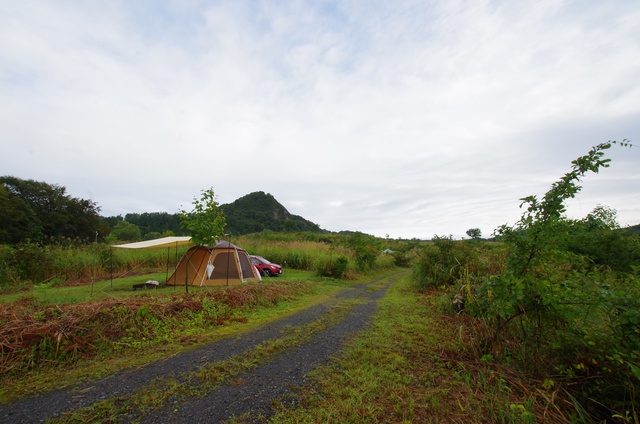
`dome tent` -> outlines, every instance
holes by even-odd
[[[250,261],[247,253],[244,249],[229,242],[225,241],[217,244],[213,247],[205,245],[198,245],[191,248],[183,255],[174,272],[167,280],[166,285],[216,286],[237,285],[247,282],[262,280],[257,271]]]

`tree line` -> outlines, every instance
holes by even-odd
[[[63,186],[30,179],[26,180],[11,176],[2,176],[0,180],[0,245],[16,245],[22,243],[53,244],[72,243],[105,242],[110,243],[139,241],[174,235],[190,235],[190,231],[183,226],[180,213],[155,212],[135,213],[105,217],[100,215],[100,207],[93,201],[71,196]],[[226,219],[226,232],[237,236],[267,230],[279,232],[324,232],[319,226],[299,216],[291,214],[271,195],[259,191],[245,196],[229,204],[219,206],[219,210]]]
[[[109,232],[108,222],[101,220],[99,213],[100,209],[94,201],[74,197],[68,194],[65,187],[55,184],[49,184],[32,180],[25,180],[10,176],[2,176],[0,180],[0,244],[7,244],[11,245],[26,242],[49,244],[71,241],[77,241],[84,242],[95,241]]]

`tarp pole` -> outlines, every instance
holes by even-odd
[[[177,253],[178,242],[176,241],[175,257],[174,260],[175,265],[174,270],[174,274],[177,269],[178,262]],[[176,275],[176,280],[174,286],[175,289],[177,286],[177,277]]]
[[[205,271],[202,276],[200,283],[200,287],[202,287],[204,284],[204,279],[208,277],[207,273],[207,269],[205,267]],[[207,260],[207,267],[211,262],[211,258],[213,254],[213,250],[211,250],[209,254],[209,256]]]
[[[197,250],[197,245],[196,247],[192,253],[187,259],[187,261],[185,269],[185,286],[186,294],[188,294],[188,270],[191,263],[191,259],[195,254],[198,249]],[[196,273],[197,275],[197,270]]]
[[[239,255],[238,251],[236,249],[236,253],[235,257],[238,269],[239,270],[240,282],[242,285],[244,282],[244,277],[242,267],[240,262]]]
[[[191,257],[192,257],[194,253],[192,253],[191,256],[188,257],[187,260],[185,267],[185,289],[187,295],[188,293],[188,271],[190,263]]]
[[[229,283],[229,260],[231,252],[231,234],[227,234],[228,236],[229,251],[227,257],[227,261],[226,280],[226,284],[228,287]]]
[[[170,246],[168,246],[167,249],[167,254],[166,269],[165,284],[165,286],[168,280],[168,274],[170,255]],[[176,250],[177,248],[177,242],[176,244]]]
[[[110,245],[110,269],[111,277],[110,282],[111,280],[111,288],[113,288],[113,249]]]

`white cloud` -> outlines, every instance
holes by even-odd
[[[207,187],[213,187],[224,204],[257,189],[271,193],[291,211],[331,230],[358,230],[395,237],[430,237],[434,234],[463,235],[468,228],[481,227],[486,236],[497,226],[518,219],[518,198],[542,193],[570,167],[570,161],[606,139],[639,138],[640,92],[636,77],[640,72],[640,5],[624,1],[589,3],[567,1],[513,2],[351,2],[312,4],[301,2],[127,2],[85,5],[61,1],[14,2],[0,7],[0,135],[5,153],[0,160],[1,173],[62,184],[75,196],[93,199],[107,215],[162,210],[174,212]],[[637,195],[638,146],[628,150],[612,149],[613,167],[586,181],[574,213],[588,213],[592,204],[602,201],[618,211],[622,224],[640,223],[640,201]]]

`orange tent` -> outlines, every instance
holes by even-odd
[[[247,252],[243,249],[229,242],[222,242],[214,246],[200,245],[190,248],[183,256],[172,275],[167,280],[167,285],[215,286],[236,285],[252,281],[262,280],[257,271],[250,261]]]

